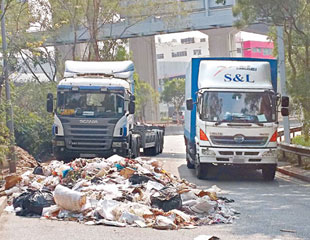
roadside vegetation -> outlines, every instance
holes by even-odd
[[[305,140],[305,136],[303,135],[299,135],[301,136],[297,136],[292,139],[292,143],[298,145],[304,146],[306,147],[310,147],[310,140]]]

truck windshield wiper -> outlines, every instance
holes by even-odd
[[[219,120],[221,121],[217,121],[215,124],[215,126],[219,126],[220,125],[224,122],[227,122],[224,120]]]
[[[264,124],[263,123],[255,122],[251,123],[254,124],[255,124],[259,126],[264,126]]]

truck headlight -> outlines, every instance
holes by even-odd
[[[55,140],[55,146],[65,146],[65,142],[61,140],[57,140],[56,142]]]
[[[270,150],[263,153],[262,156],[265,157],[273,157],[277,156],[277,150],[274,150],[270,149]]]
[[[121,148],[122,146],[122,142],[113,142],[112,145],[112,147],[116,148],[114,147],[118,148]]]
[[[201,151],[202,155],[215,156],[216,156],[216,153],[212,150],[207,149],[209,148],[202,148]]]

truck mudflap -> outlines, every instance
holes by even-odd
[[[237,164],[251,164],[255,165],[264,164],[277,164],[277,148],[251,149],[241,149],[243,148],[238,149],[220,148],[200,147],[199,152],[200,163],[228,164],[232,165]]]

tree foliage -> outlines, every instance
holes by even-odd
[[[5,157],[8,152],[9,138],[9,132],[7,127],[6,126],[5,109],[3,104],[1,105],[0,106],[0,166],[4,161]]]
[[[239,0],[233,10],[235,16],[239,16],[239,20],[235,24],[240,27],[253,23],[265,23],[271,26],[283,26],[285,34],[286,56],[288,79],[287,85],[289,93],[292,97],[297,108],[299,109],[302,116],[303,128],[306,140],[309,138],[310,120],[310,97],[309,93],[310,87],[310,2],[307,0],[262,0],[258,1],[254,0]],[[276,35],[273,27],[273,34],[271,30],[271,37],[276,43]],[[223,2],[223,0],[218,0],[218,2]]]
[[[162,93],[161,94],[161,100],[166,103],[172,103],[174,107],[176,112],[179,112],[184,102],[185,98],[185,79],[183,78],[174,78],[176,79],[168,80],[166,81],[164,85],[164,89]]]
[[[56,85],[53,83],[44,83],[40,84],[36,82],[27,82],[13,88],[14,107],[15,119],[15,134],[16,144],[24,149],[37,158],[52,152],[51,151],[51,146],[52,132],[51,130],[53,122],[53,115],[46,112],[46,97],[48,92],[56,93]]]

